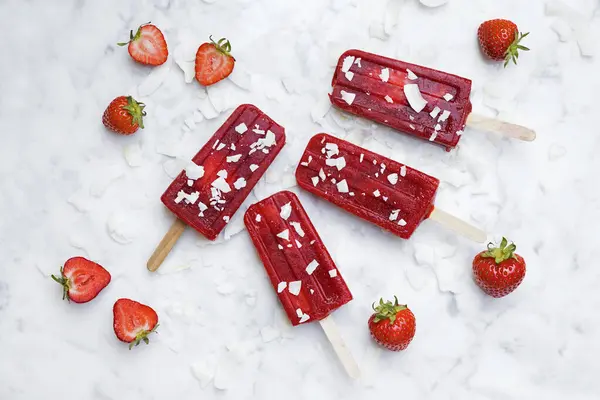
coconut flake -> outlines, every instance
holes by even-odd
[[[314,186],[316,187],[319,182],[319,177],[317,176],[313,177],[311,179]]]
[[[283,250],[284,249],[282,245],[280,244],[278,244],[278,248],[279,250]]]
[[[319,172],[319,176],[323,182],[324,180],[325,182],[326,176],[322,168],[321,168]]]
[[[290,222],[290,224],[298,234],[299,235],[302,237],[306,236],[305,235],[305,232],[304,232],[300,223],[298,222]]]
[[[400,210],[398,208],[397,210],[393,210],[390,214],[389,219],[390,221],[394,221],[398,218]]]
[[[211,186],[215,188],[224,193],[229,193],[231,190],[231,188],[227,182],[224,177],[220,177],[211,183]]]
[[[296,239],[295,241],[297,248],[301,248],[302,246],[300,242]]]
[[[431,136],[430,135],[429,141],[434,141],[436,139],[438,132],[439,131],[435,130],[434,131]]]
[[[297,310],[296,308],[296,313],[299,318],[302,317],[303,313],[303,312],[299,307]]]
[[[452,113],[448,110],[444,110],[440,117],[439,116],[438,122],[442,122],[446,121],[451,114]]]
[[[406,226],[407,224],[407,223],[404,219],[400,219],[398,222],[398,225],[402,226]]]
[[[256,223],[257,222],[261,222],[262,218],[263,217],[259,214],[257,214],[255,218]]]
[[[412,108],[417,112],[421,112],[424,108],[426,106],[427,102],[422,96],[420,91],[418,85],[414,84],[408,84],[404,86],[404,92]]]
[[[448,93],[443,96],[443,97],[446,101],[450,101],[455,97],[452,94]]]
[[[225,148],[226,146],[226,144],[224,143],[219,143],[216,149],[218,151],[219,151]]]
[[[349,190],[349,188],[346,180],[344,179],[336,184],[337,188],[340,193],[347,193]]]
[[[430,112],[430,116],[435,119],[441,111],[441,109],[437,106]]]
[[[340,91],[342,99],[343,100],[349,105],[352,105],[353,101],[354,102],[356,95],[357,94],[347,92],[343,90]]]
[[[393,185],[395,185],[398,181],[398,175],[397,173],[393,173],[389,175],[388,174],[387,180]]]
[[[299,321],[299,323],[303,323],[309,320],[310,318],[311,317],[307,314],[303,314]]]
[[[282,293],[285,289],[287,286],[287,282],[283,281],[278,284],[277,291],[278,293]]]
[[[388,82],[390,75],[389,69],[387,68],[383,68],[379,76],[383,82]]]
[[[462,130],[458,130],[456,133],[457,136],[460,136],[464,133],[463,132]]]
[[[230,217],[228,216],[223,216],[222,218],[227,224],[230,220]]]
[[[289,229],[285,229],[285,230],[277,234],[277,237],[284,239],[288,241],[289,241]]]
[[[241,159],[242,155],[243,154],[236,154],[238,155],[228,156],[227,155],[226,161],[229,163],[233,163],[237,162]]]
[[[379,190],[375,190],[373,193],[374,196],[376,197],[380,197],[380,195],[381,195]]]
[[[306,268],[306,272],[310,275],[314,272],[319,265],[319,263],[315,260],[314,260],[310,262]]]
[[[440,131],[441,129],[442,128],[440,124],[436,124],[435,128],[433,129],[436,131]]]
[[[235,131],[240,134],[241,134],[245,133],[248,129],[245,123],[241,123],[235,127]]]
[[[234,182],[234,185],[235,189],[239,190],[244,187],[246,187],[246,182],[245,178],[241,177]]]
[[[387,96],[386,94],[385,99],[388,103],[393,103],[393,99],[388,95]]]
[[[251,164],[249,167],[249,168],[251,171],[252,172],[256,171],[259,167],[259,166],[255,164]]]
[[[406,173],[407,169],[405,165],[403,165],[402,167],[401,165],[400,172],[400,176],[405,177],[406,175]]]
[[[355,60],[355,57],[353,56],[348,56],[344,58],[342,66],[342,72],[348,72],[350,69]]]
[[[192,180],[196,180],[202,178],[204,175],[204,167],[196,164],[192,161],[190,161],[190,162],[185,168],[185,172],[187,177]]]
[[[337,277],[338,274],[337,269],[332,269],[327,272],[329,272],[329,276],[332,278]]]
[[[300,281],[294,281],[289,283],[288,290],[292,295],[298,296],[300,292],[302,282]]]
[[[292,210],[291,206],[291,202],[288,202],[281,207],[280,211],[280,215],[282,219],[286,220],[290,217]]]
[[[416,80],[418,79],[417,75],[413,73],[410,69],[407,69],[407,73],[409,81],[410,80]]]
[[[204,211],[208,209],[208,206],[202,202],[198,202],[198,206],[200,211],[199,214],[199,216],[203,217],[204,215]]]
[[[409,127],[414,130],[417,128],[412,124],[409,124]]]
[[[360,162],[362,163],[364,158],[364,154],[362,152],[360,155]]]
[[[352,81],[353,77],[354,77],[354,73],[350,71],[349,71],[345,73],[345,76],[348,81]]]

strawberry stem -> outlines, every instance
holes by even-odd
[[[52,274],[51,276],[53,280],[63,286],[63,295],[62,299],[64,300],[67,299],[70,303],[70,298],[68,294],[68,292],[70,289],[70,283],[69,279],[66,278],[63,272],[63,267],[61,267],[60,270],[61,275],[60,277],[56,277],[56,276]]]
[[[146,112],[144,111],[145,105],[144,103],[138,102],[129,95],[127,98],[128,103],[127,106],[124,106],[123,109],[127,110],[132,117],[132,125],[138,124],[142,129],[144,128],[143,117],[146,116]]]
[[[515,30],[515,38],[514,40],[506,51],[504,55],[505,55],[505,60],[504,65],[505,69],[511,60],[512,60],[515,65],[517,64],[517,60],[519,56],[518,50],[526,51],[530,51],[530,49],[520,44],[521,40],[529,35],[529,32],[524,34],[517,31],[519,30]]]
[[[150,331],[144,330],[141,331],[137,334],[135,339],[131,342],[129,346],[129,350],[131,350],[134,346],[138,346],[142,341],[148,345],[149,343],[148,335],[152,333],[156,332],[156,330],[159,326],[161,324],[156,324]]]
[[[488,250],[482,254],[482,257],[487,258],[494,258],[496,264],[499,264],[511,258],[516,258],[514,253],[516,249],[516,245],[514,243],[508,244],[508,241],[504,236],[499,246],[495,247],[493,243],[488,243]]]
[[[372,307],[375,312],[375,317],[373,321],[376,323],[389,318],[391,324],[395,323],[397,313],[407,308],[407,305],[399,305],[398,300],[396,296],[394,296],[396,302],[386,301],[385,303],[381,297],[378,306],[373,303]]]
[[[133,30],[130,30],[130,40],[127,42],[120,42],[116,44],[120,46],[125,46],[132,42],[133,41],[138,40],[141,36],[141,28],[146,25],[150,24],[152,22],[148,21],[150,22],[140,25],[138,28],[135,35],[133,35]]]
[[[231,43],[226,38],[222,38],[217,42],[216,42],[212,39],[212,35],[210,36],[209,37],[210,41],[214,44],[217,50],[225,55],[230,56],[231,48]]]

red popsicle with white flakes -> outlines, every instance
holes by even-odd
[[[177,219],[163,239],[148,262],[148,269],[154,271],[159,267],[185,228],[186,223],[210,240],[215,240],[244,201],[285,144],[285,130],[255,106],[246,104],[238,107],[171,184],[160,198],[164,205],[176,215]]]
[[[530,141],[535,139],[535,132],[525,127],[471,114],[472,108],[470,96],[472,82],[468,79],[440,71],[358,50],[349,50],[340,56],[333,78],[330,99],[335,106],[350,113],[367,118],[395,129],[438,144],[449,150],[457,145],[466,126],[497,133],[523,140]]]
[[[479,229],[434,207],[434,202],[440,180],[412,168],[338,138],[323,133],[316,135],[309,141],[296,172],[296,178],[300,187],[332,203],[357,216],[381,227],[404,239],[408,239],[424,219],[431,218],[477,242],[485,242],[487,235]]]
[[[330,314],[338,308],[352,300],[352,295],[336,266],[296,195],[288,191],[282,191],[249,207],[244,218],[245,224],[273,286],[290,321],[294,326],[308,322],[319,321],[349,374],[354,377],[358,377],[358,369],[352,357],[340,336]]]

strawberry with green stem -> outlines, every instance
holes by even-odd
[[[519,56],[519,50],[524,51],[529,51],[530,49],[522,45],[521,41],[530,34],[528,33],[520,33],[516,24],[511,21],[502,19],[496,19],[494,20],[486,21],[479,26],[478,33],[478,39],[482,52],[489,58],[493,60],[500,61],[504,60],[504,67],[506,67],[511,60],[516,66]]]
[[[395,302],[388,301],[384,302],[381,298],[378,306],[372,305],[374,312],[369,319],[368,324],[371,335],[376,342],[387,349],[394,351],[398,351],[405,350],[413,339],[416,329],[416,322],[415,317],[411,310],[405,305],[400,305],[396,296],[394,296]]]
[[[96,297],[111,281],[111,276],[108,271],[98,264],[83,257],[73,257],[66,261],[64,265],[60,270],[60,276],[51,275],[53,280],[63,286],[63,299],[77,303],[85,303],[90,301]]]
[[[478,254],[473,261],[473,273],[476,284],[487,294],[493,297],[497,298],[505,296],[514,291],[523,282],[526,272],[526,264],[524,258],[515,253],[516,247],[514,243],[509,244],[507,238],[502,238],[500,245],[495,247],[493,243],[488,243],[488,249]]]

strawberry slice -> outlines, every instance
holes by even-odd
[[[142,64],[155,66],[163,64],[168,59],[168,51],[167,44],[163,35],[159,28],[154,25],[148,24],[144,24],[139,27],[135,35],[130,30],[130,40],[127,42],[118,43],[119,46],[123,46],[128,45],[128,50],[131,57],[136,61]]]
[[[218,42],[214,42],[211,35],[209,43],[203,43],[199,48],[196,55],[195,68],[196,78],[200,84],[207,86],[211,85],[228,77],[233,70],[235,63],[235,59],[230,55],[231,47],[230,42],[225,38],[220,39]]]
[[[76,303],[85,303],[90,301],[96,297],[111,281],[111,276],[108,271],[98,264],[82,257],[73,257],[66,261],[63,267],[61,267],[61,276],[59,277],[52,275],[52,279],[63,286],[63,298]]]
[[[118,339],[126,343],[130,343],[129,348],[131,350],[135,346],[139,345],[141,341],[149,344],[148,336],[155,331],[159,325],[157,313],[150,307],[129,299],[122,298],[116,301],[113,307],[113,312],[114,320],[113,325],[115,333]]]

